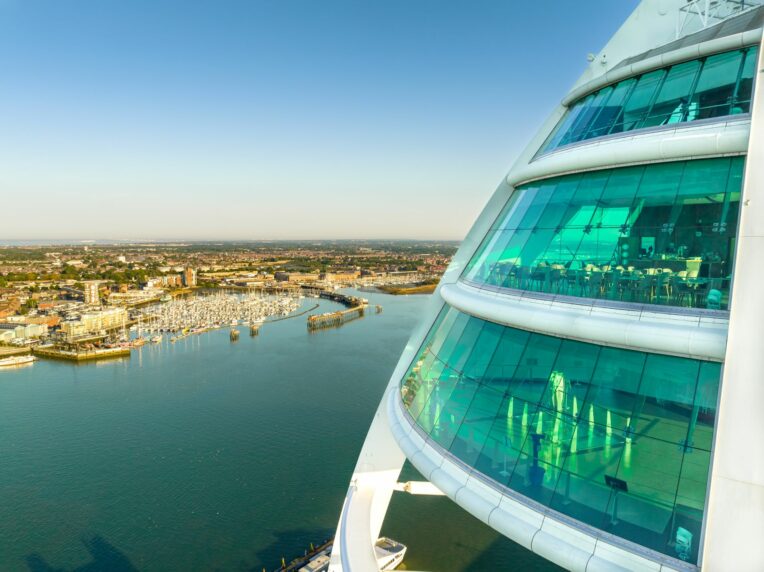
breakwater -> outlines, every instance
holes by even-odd
[[[307,322],[308,331],[313,331],[326,328],[338,327],[349,321],[363,317],[368,306],[368,300],[359,297],[328,291],[320,291],[318,295],[321,298],[330,300],[346,306],[345,310],[309,316]]]

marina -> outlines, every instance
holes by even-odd
[[[179,337],[229,326],[234,327],[240,325],[257,329],[267,318],[286,317],[300,307],[301,299],[299,294],[277,296],[258,293],[239,294],[229,293],[215,293],[173,299],[168,302],[143,309],[140,315],[146,326],[140,325],[135,328],[140,338],[144,333],[157,334],[168,332],[175,333],[176,342]]]

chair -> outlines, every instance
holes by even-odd
[[[721,309],[722,298],[722,294],[721,290],[722,286],[722,280],[716,278],[708,280],[703,291],[707,293],[705,300],[705,307],[708,309],[713,309],[717,310]]]
[[[531,289],[535,291],[543,291],[546,284],[548,276],[550,269],[548,266],[538,266],[535,270],[531,272]]]
[[[642,275],[633,283],[632,296],[633,300],[641,302],[651,302],[653,281],[652,276]]]
[[[721,308],[722,294],[720,290],[716,289],[711,289],[708,293],[706,300],[706,308],[711,309],[720,310]]]
[[[529,282],[531,281],[531,277],[530,268],[523,266],[518,266],[516,272],[516,288],[523,290],[528,289]]]
[[[565,274],[564,280],[565,292],[568,295],[570,288],[576,286],[578,283],[578,273],[576,270],[568,269]]]
[[[622,300],[624,287],[623,269],[620,267],[613,270],[609,275],[608,298],[613,300],[618,299]]]
[[[550,293],[555,293],[559,292],[560,284],[562,273],[560,269],[553,267],[547,274],[547,279],[548,289]]]
[[[576,285],[578,289],[578,296],[585,296],[588,289],[588,284],[587,275],[586,271],[579,271],[577,274],[577,278]]]
[[[680,277],[681,271],[675,278],[672,289],[677,305],[682,306],[684,305],[685,299],[693,301],[693,288],[687,281],[686,275]]]
[[[682,527],[678,527],[676,532],[675,541],[675,548],[677,555],[681,560],[686,561],[690,559],[692,552],[692,546],[693,536],[691,532]]]
[[[603,276],[602,272],[595,271],[590,274],[588,285],[588,295],[591,297],[599,298],[603,287]]]
[[[670,273],[662,272],[656,276],[655,285],[655,295],[659,300],[664,289],[667,303],[671,299],[671,290]]]

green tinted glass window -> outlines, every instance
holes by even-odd
[[[721,367],[719,363],[620,349],[525,332],[468,316],[446,306],[401,384],[402,401],[413,422],[432,444],[499,484],[554,510],[613,535],[675,558],[682,557],[673,541],[680,527],[699,540],[703,517]],[[699,541],[684,558],[697,563]],[[436,339],[442,340],[432,362]],[[614,489],[613,478],[624,484]]]
[[[702,63],[696,60],[671,67],[654,101],[647,117],[640,127],[648,127],[683,122],[689,106],[688,97],[700,69]]]
[[[613,87],[607,87],[595,93],[587,109],[579,116],[580,118],[575,127],[569,130],[567,134],[562,139],[560,144],[564,144],[581,140],[585,137],[591,126],[595,124],[601,112],[604,108],[613,91]]]
[[[524,208],[504,209],[461,277],[476,285],[538,292],[554,296],[574,296],[632,303],[723,310],[728,307],[730,285],[744,161],[742,157],[722,158],[656,164],[598,171],[550,179],[517,188],[509,202]]]
[[[612,93],[607,101],[603,106],[597,117],[593,120],[582,139],[588,139],[609,133],[620,115],[625,101],[630,94],[636,83],[635,79],[630,79],[618,83],[614,88]]]
[[[747,113],[750,111],[751,96],[754,76],[758,59],[758,52],[757,48],[751,48],[746,51],[745,60],[741,71],[740,78],[736,86],[731,110],[730,114]]]
[[[644,75],[640,77],[636,86],[627,101],[625,102],[622,114],[619,121],[614,124],[611,133],[616,133],[624,131],[629,131],[640,127],[650,110],[657,91],[660,87],[666,74],[666,70],[658,70]]]
[[[681,63],[621,81],[601,89],[572,104],[568,111],[542,147],[541,152],[546,152],[571,143],[642,128],[662,126],[749,112],[753,81],[758,55],[758,47],[750,47]]]
[[[688,120],[701,119],[726,115],[730,114],[730,107],[739,72],[743,58],[743,52],[738,51],[711,56],[706,59],[691,102]]]

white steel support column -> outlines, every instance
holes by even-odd
[[[723,377],[721,385],[707,508],[702,563],[702,570],[752,572],[764,570],[764,378],[764,288],[764,119],[764,69],[760,50],[752,109],[753,115],[741,202],[741,209],[731,302],[730,322]]]

